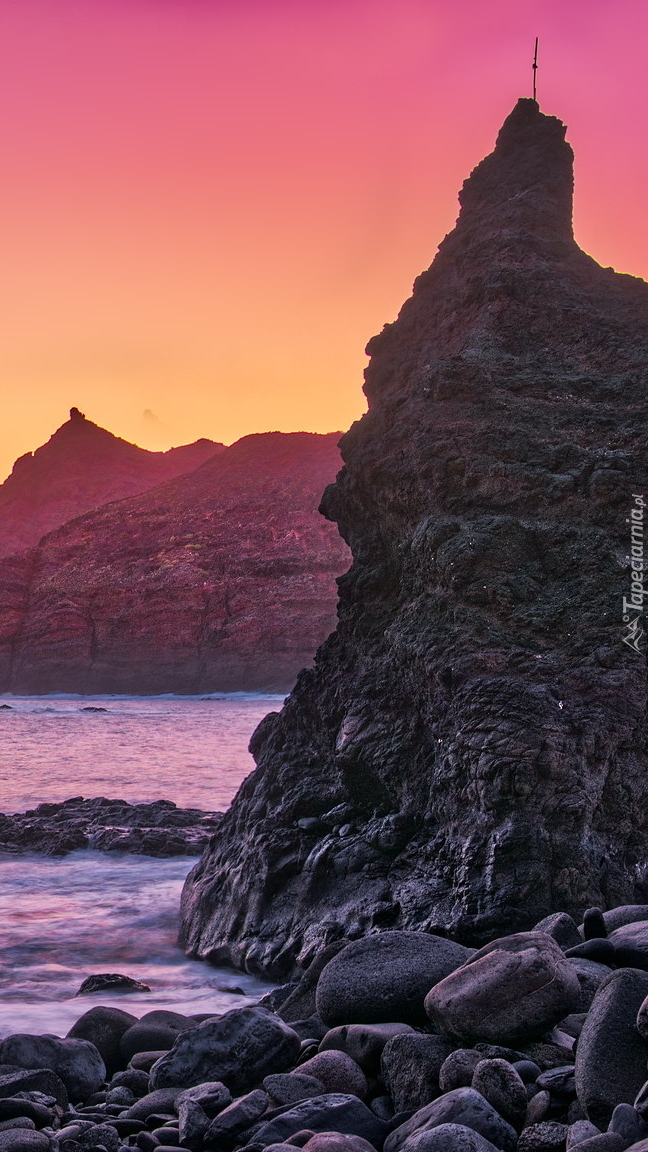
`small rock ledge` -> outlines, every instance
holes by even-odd
[[[14,855],[33,852],[49,856],[63,856],[75,850],[90,849],[157,857],[199,855],[206,848],[222,817],[222,813],[204,812],[198,809],[179,809],[173,801],[160,800],[149,803],[131,804],[122,799],[74,797],[60,803],[43,803],[25,813],[8,815],[0,814],[0,852]]]

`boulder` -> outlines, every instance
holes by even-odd
[[[0,1047],[0,1061],[27,1069],[45,1068],[53,1071],[65,1085],[70,1098],[74,1102],[83,1101],[101,1088],[106,1078],[106,1069],[103,1059],[94,1044],[84,1039],[59,1039],[51,1036],[23,1034],[17,1033],[6,1038]]]
[[[402,1147],[403,1152],[494,1152],[494,1145],[478,1132],[462,1125],[447,1123],[415,1133],[408,1139]]]
[[[375,1152],[374,1147],[361,1137],[356,1135],[346,1135],[336,1132],[314,1134],[303,1146],[309,1152]]]
[[[216,1149],[220,1152],[238,1142],[235,1138],[240,1134],[248,1130],[267,1111],[270,1101],[267,1093],[260,1089],[256,1089],[234,1101],[213,1119],[204,1133],[203,1139],[206,1147]]]
[[[298,1104],[253,1129],[250,1135],[250,1143],[266,1148],[270,1144],[283,1142],[303,1130],[310,1130],[312,1134],[332,1131],[344,1134],[361,1136],[377,1149],[382,1145],[388,1125],[376,1117],[365,1104],[352,1095],[344,1094],[326,1094]]]
[[[45,1133],[23,1129],[12,1129],[0,1132],[0,1152],[48,1152],[50,1145],[49,1138]]]
[[[588,1012],[597,990],[613,969],[606,965],[584,957],[571,957],[567,960],[576,973],[580,988],[580,1000],[578,1012]]]
[[[338,940],[330,943],[316,954],[297,984],[283,1001],[277,1010],[277,1014],[288,1023],[308,1017],[316,1013],[316,992],[318,981],[323,970],[333,957],[346,946],[346,941]]]
[[[320,1042],[319,1052],[335,1049],[345,1052],[360,1066],[367,1075],[374,1076],[378,1074],[381,1064],[381,1056],[386,1044],[395,1037],[401,1035],[416,1035],[410,1025],[399,1023],[383,1023],[381,1024],[357,1024],[343,1025],[329,1030]]]
[[[122,1067],[126,1062],[121,1054],[120,1043],[123,1035],[138,1022],[136,1017],[117,1008],[96,1006],[85,1013],[74,1023],[67,1034],[68,1038],[87,1040],[94,1044],[103,1059],[109,1076]]]
[[[139,1100],[125,1111],[125,1117],[131,1119],[146,1120],[151,1116],[158,1113],[173,1112],[176,1100],[181,1092],[180,1088],[175,1087],[155,1090]]]
[[[619,969],[608,976],[598,989],[580,1035],[576,1055],[575,1075],[578,1099],[589,1119],[600,1128],[606,1128],[616,1107],[620,1103],[633,1103],[646,1078],[646,1063],[648,1048],[635,1027],[638,1010],[648,993],[648,974],[634,969]]]
[[[517,1133],[479,1093],[470,1088],[459,1088],[447,1093],[418,1111],[389,1134],[384,1145],[384,1152],[400,1152],[408,1139],[416,1133],[433,1129],[443,1124],[461,1125],[476,1131],[502,1152],[513,1152],[517,1143]]]
[[[573,1147],[594,1136],[600,1135],[599,1129],[589,1121],[585,1120],[580,1120],[570,1124],[568,1127],[566,1146],[567,1152]]]
[[[345,1093],[354,1095],[361,1099],[365,1099],[368,1093],[368,1085],[366,1077],[359,1065],[345,1052],[338,1050],[319,1051],[315,1056],[299,1065],[300,1071],[319,1080],[324,1086],[326,1093]]]
[[[648,1125],[636,1109],[627,1103],[621,1103],[615,1107],[612,1117],[608,1126],[608,1132],[614,1132],[621,1136],[628,1147],[648,1137]]]
[[[218,1114],[232,1102],[232,1097],[228,1088],[220,1081],[202,1083],[179,1092],[174,1103],[177,1111],[181,1104],[188,1100],[199,1104],[208,1117],[212,1117]]]
[[[200,1104],[190,1099],[184,1099],[181,1103],[177,1104],[179,1141],[184,1145],[190,1148],[202,1145],[203,1139],[209,1127],[210,1121]]]
[[[609,934],[608,939],[614,948],[615,962],[618,967],[629,967],[648,971],[648,921],[627,923],[615,929]]]
[[[477,1065],[473,1074],[471,1087],[488,1101],[502,1117],[518,1131],[523,1127],[526,1115],[528,1099],[525,1085],[515,1068],[504,1059],[485,1059]]]
[[[198,1026],[196,1022],[181,1014],[166,1010],[154,1010],[145,1014],[123,1034],[120,1043],[121,1054],[125,1064],[138,1053],[158,1050],[167,1051],[171,1048],[177,1036],[182,1032]]]
[[[0,1099],[0,1123],[19,1117],[26,1118],[39,1129],[53,1124],[55,1116],[53,1109],[35,1100],[21,1096]]]
[[[533,931],[550,935],[564,949],[577,946],[582,942],[578,927],[574,919],[565,912],[557,912],[545,917],[534,926]]]
[[[616,929],[626,924],[639,922],[648,920],[648,905],[642,904],[616,906],[602,914],[607,932],[611,933]]]
[[[388,1041],[383,1050],[381,1062],[382,1076],[392,1098],[396,1113],[411,1109],[419,1110],[440,1095],[439,1077],[441,1068],[449,1055],[452,1046],[441,1037],[410,1032],[399,1034]],[[451,1087],[461,1086],[453,1083]],[[470,1078],[464,1084],[470,1084]]]
[[[521,1134],[518,1143],[518,1152],[565,1152],[568,1127],[564,1124],[553,1121],[545,1121],[526,1127]]]
[[[578,1009],[580,992],[577,976],[552,937],[542,933],[526,932],[498,939],[478,951],[466,963],[433,987],[425,998],[426,1013],[442,1033],[461,1041],[483,1040],[507,1044],[541,1035],[569,1013]]]
[[[89,995],[100,992],[129,994],[143,992],[150,992],[150,987],[145,984],[125,975],[116,973],[102,973],[89,976],[83,981],[75,996]]]
[[[28,1093],[39,1092],[46,1096],[52,1097],[60,1107],[65,1108],[68,1103],[68,1093],[63,1081],[53,1072],[48,1069],[40,1069],[24,1070],[15,1068],[3,1070],[0,1064],[0,1099],[14,1096],[20,1093]]]
[[[300,1038],[282,1020],[265,1009],[257,1007],[248,1007],[230,1011],[217,1020],[209,1020],[178,1036],[172,1049],[152,1066],[151,1073],[151,1087],[158,1088],[180,1085],[184,1088],[214,1080],[221,1081],[235,1094],[243,1094],[264,1078],[268,1073],[286,1070],[297,1061],[300,1051]]]
[[[330,961],[322,971],[317,987],[316,998],[317,1011],[329,1028],[342,1024],[377,1023],[399,1021],[411,1024],[425,1023],[423,1001],[430,988],[456,969],[472,955],[472,950],[441,937],[421,932],[392,931],[373,935],[350,943]]]
[[[263,1079],[263,1088],[277,1105],[281,1106],[294,1104],[300,1101],[324,1094],[326,1090],[321,1081],[311,1075],[305,1074],[301,1071],[289,1073],[270,1074]]]
[[[460,1048],[451,1052],[444,1061],[439,1072],[439,1084],[441,1091],[445,1093],[461,1087],[471,1087],[475,1068],[484,1058],[484,1054],[476,1049]]]

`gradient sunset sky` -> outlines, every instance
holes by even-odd
[[[533,40],[540,36],[539,96],[542,109],[565,120],[576,157],[575,229],[580,244],[603,264],[648,278],[647,5],[644,0],[288,0],[0,0],[1,312],[0,480],[18,455],[43,443],[75,404],[96,422],[147,447],[160,448],[206,436],[229,443],[245,433],[270,429],[326,431],[345,428],[365,410],[361,389],[365,344],[397,311],[457,216],[457,190],[471,169],[492,148],[499,126],[520,95],[530,95]]]

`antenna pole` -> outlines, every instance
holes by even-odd
[[[532,67],[533,69],[533,98],[535,102],[537,98],[537,76],[538,62],[537,64],[538,56],[538,39],[536,36],[535,43],[534,59]]]

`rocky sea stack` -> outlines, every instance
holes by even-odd
[[[459,221],[395,321],[370,342],[366,386],[370,412],[341,439],[344,470],[324,494],[322,509],[353,549],[353,566],[340,581],[339,628],[318,651],[314,669],[302,673],[284,709],[262,721],[250,744],[259,766],[243,786],[184,890],[182,936],[191,954],[277,975],[300,969],[322,946],[385,929],[444,930],[466,945],[528,927],[555,909],[571,912],[648,899],[648,779],[645,654],[624,643],[623,596],[630,597],[630,520],[648,496],[648,284],[601,267],[577,247],[572,234],[572,155],[562,123],[523,98],[505,122],[494,150],[474,171],[462,189]]]

